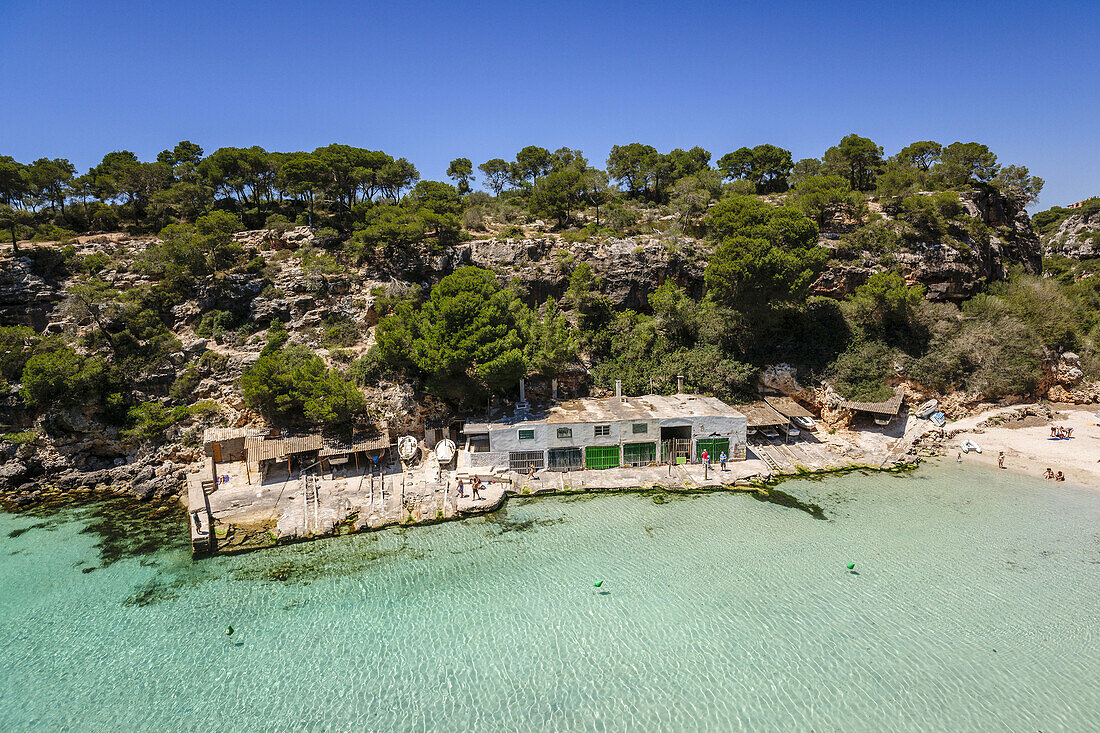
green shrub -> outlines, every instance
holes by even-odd
[[[257,255],[249,261],[245,267],[246,272],[255,275],[262,273],[266,269],[267,261],[262,255]]]
[[[75,250],[71,248],[58,248],[46,246],[38,246],[24,253],[31,259],[31,271],[36,275],[45,279],[54,280],[69,274],[69,266],[75,258]]]
[[[149,402],[132,407],[128,412],[130,427],[120,432],[123,440],[130,443],[160,440],[169,427],[196,416],[207,416],[216,412],[219,408],[216,403],[206,401],[187,406],[169,408],[160,402]]]
[[[107,381],[107,367],[100,357],[84,357],[68,346],[62,346],[53,351],[35,354],[27,361],[23,371],[21,396],[29,404],[39,407],[53,404],[70,405],[82,404],[93,401],[102,385]]]
[[[361,335],[358,323],[344,316],[330,315],[323,320],[323,331],[322,342],[327,348],[348,347],[355,345],[358,341]]]
[[[196,334],[205,338],[218,338],[225,332],[231,330],[234,326],[236,318],[232,313],[222,310],[213,310],[204,314],[195,329]]]
[[[308,275],[317,275],[334,274],[340,272],[340,268],[332,254],[312,245],[305,245],[298,250],[297,254],[301,261],[302,270]]]
[[[385,371],[385,366],[376,347],[372,347],[365,355],[355,360],[347,370],[347,377],[355,384],[361,387],[373,386],[380,380]]]
[[[909,376],[918,382],[943,390],[959,389],[990,399],[1011,395],[1028,395],[1035,389],[1039,378],[1042,354],[1033,332],[1012,315],[982,306],[969,308],[966,319],[938,335],[930,344],[926,354],[915,362],[909,370]]]
[[[228,361],[228,357],[220,353],[208,350],[204,352],[199,361],[199,367],[206,375],[219,374],[225,371]]]
[[[326,424],[340,424],[349,422],[353,416],[365,409],[365,402],[360,392],[339,374],[326,368],[320,358],[306,347],[295,344],[281,348],[265,349],[260,358],[243,373],[241,381],[244,401],[275,424],[288,424],[303,421]]]
[[[38,351],[43,341],[42,337],[31,328],[24,326],[2,326],[0,330],[0,377],[10,381],[16,381],[20,379],[27,361]]]
[[[199,369],[196,365],[190,365],[181,373],[176,378],[170,390],[169,395],[173,401],[180,402],[188,400],[200,383],[202,378]]]
[[[267,219],[263,228],[274,232],[280,235],[284,233],[295,226],[284,216],[280,214],[271,214]]]
[[[891,389],[885,385],[885,381],[891,374],[896,355],[891,349],[881,342],[873,340],[856,340],[833,363],[828,371],[828,377],[837,392],[848,399],[855,400],[875,401],[889,398],[893,393]]]
[[[106,253],[100,252],[96,252],[81,258],[80,267],[86,274],[95,275],[105,270],[111,262],[111,258]]]
[[[40,436],[37,430],[29,429],[29,430],[18,432],[10,432],[0,436],[0,440],[6,441],[11,443],[20,444],[31,444],[36,442]]]
[[[843,248],[859,252],[864,251],[879,254],[898,251],[902,245],[902,240],[897,230],[896,225],[888,221],[878,221],[859,228],[847,235],[841,240]]]

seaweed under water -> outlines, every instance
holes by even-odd
[[[500,535],[516,532],[527,532],[541,527],[559,524],[565,522],[565,517],[530,518],[518,519],[510,516],[505,509],[487,517],[486,525],[491,534]]]
[[[185,530],[187,519],[183,507],[177,503],[143,502],[122,497],[117,497],[87,504],[86,525],[81,533],[95,535],[101,569],[123,559],[142,558],[168,550],[188,550],[189,538]]]

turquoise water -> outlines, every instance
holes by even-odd
[[[115,503],[37,515],[0,515],[0,728],[7,730],[323,729],[410,730],[1089,730],[1100,720],[1100,492],[949,465],[906,476],[868,475],[782,485],[807,511],[726,493],[656,502],[644,494],[514,503],[494,517],[417,529],[353,536],[194,563],[188,558],[183,513],[153,519],[131,504]],[[110,518],[109,509],[129,517],[122,525]]]

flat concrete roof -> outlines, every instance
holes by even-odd
[[[648,395],[628,397],[584,398],[557,403],[546,408],[532,409],[525,415],[508,417],[491,422],[491,426],[537,423],[555,424],[568,423],[607,423],[620,421],[666,419],[709,416],[746,417],[733,407],[713,397],[687,394],[670,395]],[[476,430],[484,424],[470,424]]]

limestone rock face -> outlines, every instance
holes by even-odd
[[[1010,264],[1021,264],[1028,273],[1039,273],[1041,269],[1041,245],[1031,226],[1027,212],[994,190],[977,190],[959,193],[959,201],[968,215],[979,218],[991,229],[989,244],[977,243],[961,248],[955,248],[939,242],[913,242],[906,249],[895,254],[889,268],[896,269],[911,283],[919,283],[925,286],[928,299],[936,301],[960,301],[973,295],[986,283],[1004,279]],[[840,298],[865,283],[872,274],[886,269],[879,257],[871,253],[860,253],[850,260],[833,259],[812,287],[813,294]],[[837,235],[827,233],[820,242],[822,246],[836,248],[832,240]]]
[[[1076,384],[1082,380],[1085,375],[1079,366],[1080,357],[1076,354],[1071,352],[1065,352],[1060,357],[1058,361],[1053,367],[1051,371],[1053,380],[1058,384],[1067,386]]]
[[[820,405],[820,413],[823,424],[828,428],[834,429],[839,428],[848,428],[854,415],[851,411],[841,407],[844,398],[829,384],[825,383],[822,387],[815,391],[816,403]]]
[[[62,299],[60,283],[46,280],[34,273],[32,260],[27,256],[6,261],[0,269],[0,325],[22,325],[31,327],[38,331],[43,331],[51,320],[50,314],[54,308]]]
[[[15,460],[11,460],[0,465],[0,487],[15,487],[26,475],[28,471],[27,467],[22,463]]]
[[[573,263],[588,262],[592,267],[594,274],[603,280],[603,291],[617,307],[648,309],[648,295],[670,278],[693,295],[701,295],[707,253],[694,251],[700,245],[694,242],[689,246],[677,240],[663,241],[653,238],[636,237],[595,242],[563,243],[556,246],[550,240],[491,240],[467,243],[458,258],[477,266],[495,269],[522,283],[534,299],[540,302],[547,297],[560,298],[567,288]]]
[[[253,300],[258,297],[263,287],[263,282],[260,278],[240,273],[233,273],[214,281],[207,281],[195,296],[195,302],[200,312],[204,313],[211,310],[221,310],[242,313],[248,313]]]
[[[254,247],[258,249],[296,249],[304,245],[314,243],[315,239],[313,233],[308,226],[298,226],[279,233],[279,230],[264,229],[243,231],[233,235],[233,240],[245,247]]]
[[[1100,257],[1100,212],[1089,214],[1079,214],[1071,216],[1064,220],[1057,231],[1044,238],[1045,253],[1049,255],[1060,255],[1079,260]]]
[[[979,216],[985,224],[997,230],[994,234],[987,253],[981,253],[988,275],[994,274],[996,268],[1002,268],[1008,263],[1022,263],[1027,273],[1038,274],[1042,269],[1042,254],[1039,239],[1032,228],[1030,218],[1025,209],[994,189],[984,189],[962,193],[959,200],[970,216]]]
[[[709,244],[692,240],[649,237],[613,238],[601,241],[568,242],[552,237],[534,239],[488,239],[462,243],[437,254],[409,250],[399,253],[379,264],[383,274],[409,282],[431,282],[467,264],[494,270],[506,280],[516,282],[528,291],[532,300],[541,302],[548,297],[560,298],[568,288],[570,275],[576,264],[586,262],[603,282],[602,292],[609,297],[615,306],[639,309],[648,308],[647,296],[670,278],[694,296],[702,296],[703,276],[710,250]]]
[[[764,391],[778,392],[799,401],[816,405],[820,404],[817,396],[813,391],[801,386],[796,377],[796,369],[788,364],[783,363],[769,366],[760,373],[759,382]]]
[[[1083,404],[1094,404],[1100,401],[1100,382],[1068,387],[1060,384],[1052,386],[1046,393],[1047,398],[1053,402]]]

